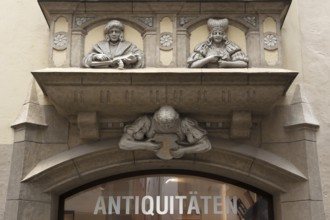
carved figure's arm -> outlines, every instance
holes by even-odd
[[[222,59],[223,60],[219,60],[218,64],[220,68],[244,68],[248,67],[248,58],[238,45],[230,41],[227,41],[226,44],[226,49],[230,55],[230,58],[226,60]]]
[[[205,152],[211,149],[211,145],[208,138],[205,135],[204,137],[200,139],[200,140],[193,144],[188,145],[188,143],[186,144],[182,142],[177,142],[177,144],[182,145],[182,147],[178,149],[175,149],[171,150],[171,155],[175,158],[179,158],[183,156],[184,154],[199,153]]]
[[[151,138],[147,139],[146,135],[149,130],[150,130],[151,124],[151,120],[150,118],[146,116],[142,116],[137,119],[131,124],[125,126],[124,130],[124,134],[123,134],[119,143],[119,147],[122,149],[127,150],[149,150],[154,151],[159,149],[162,145],[162,143],[156,142],[152,139]]]
[[[144,141],[138,141],[128,134],[123,134],[119,142],[119,147],[124,150],[146,150],[155,151],[161,148],[162,144],[163,143],[157,142],[156,143],[153,139],[149,139]]]
[[[199,60],[197,60],[190,64],[192,65],[189,67],[194,68],[200,68],[204,66],[209,63],[216,63],[218,61],[219,57],[217,56],[211,55],[213,56],[209,56]]]
[[[133,53],[130,53],[126,55],[121,58],[121,60],[125,63],[129,64],[136,63],[138,60],[138,55],[134,55]]]
[[[95,54],[92,59],[92,60],[89,65],[91,67],[96,67],[109,66],[113,67],[114,66],[119,66],[116,68],[120,69],[124,69],[126,63],[127,64],[133,64],[138,62],[139,56],[135,54],[131,53],[128,53],[128,54],[120,56],[118,56],[112,59],[111,58],[97,59],[96,60],[97,56],[103,55],[107,57],[105,54]]]
[[[211,145],[207,136],[207,132],[203,129],[198,126],[198,122],[194,120],[189,118],[184,118],[181,123],[181,127],[178,133],[179,140],[175,141],[179,145],[179,149],[172,149],[171,151],[171,155],[176,158],[180,158],[181,157],[185,154],[192,153],[198,153],[205,152],[211,149]]]
[[[218,63],[219,63],[219,67],[222,68],[244,68],[248,66],[247,62],[239,60],[233,61],[220,60]]]

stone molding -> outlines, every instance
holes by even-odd
[[[156,169],[161,167],[166,169],[175,168],[175,163],[183,164],[188,162],[190,163],[199,164],[188,169],[200,169],[205,166],[209,168],[199,171],[209,172],[210,168],[223,170],[223,173],[229,173],[229,177],[242,176],[239,178],[244,178],[248,177],[262,185],[265,189],[282,192],[286,191],[283,180],[297,182],[304,181],[308,178],[290,162],[272,153],[259,148],[246,145],[240,145],[233,142],[217,138],[211,138],[210,141],[214,149],[206,153],[196,155],[186,156],[179,160],[171,161],[167,163],[159,159],[152,153],[137,150],[131,154],[118,150],[117,144],[119,139],[115,138],[92,143],[81,145],[50,157],[39,162],[22,180],[24,182],[36,181],[43,185],[45,191],[50,191],[59,188],[76,178],[82,178],[81,181],[90,181],[99,179],[108,174],[107,172],[99,173],[100,171],[123,166],[131,167],[125,171],[135,171],[139,170],[139,164],[147,163],[147,166]],[[56,173],[58,168],[71,167],[72,163],[76,165],[74,171],[69,178],[67,172],[62,178],[58,172],[55,178],[48,178]],[[218,160],[220,156],[231,160],[231,162]],[[114,155],[106,160],[102,157],[107,155]],[[87,176],[91,173],[93,173],[92,177]],[[150,166],[151,162],[155,166]]]

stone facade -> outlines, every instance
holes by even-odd
[[[0,56],[0,60],[8,60],[3,67],[1,118],[0,146],[2,150],[0,168],[1,172],[0,185],[0,220],[57,220],[58,202],[60,195],[79,186],[108,176],[153,169],[169,169],[192,170],[227,177],[253,186],[272,194],[274,198],[274,214],[276,220],[297,219],[330,220],[329,198],[330,182],[328,158],[329,103],[325,95],[330,91],[328,71],[328,42],[326,38],[330,31],[325,24],[329,17],[327,10],[330,4],[325,0],[320,4],[295,0],[248,2],[241,1],[225,2],[152,2],[147,3],[131,2],[81,2],[73,0],[65,3],[45,0],[24,2],[16,0],[4,3],[14,9],[14,13],[0,11],[12,19],[3,24],[8,35],[2,37],[4,51]],[[118,144],[124,127],[139,116],[152,113],[164,104],[171,104],[181,114],[196,119],[206,132],[213,149],[204,153],[189,155],[167,161],[159,159],[154,153],[140,150],[127,152],[119,149]],[[123,21],[132,40],[145,54],[146,68],[136,70],[80,69],[82,57],[87,53],[88,42],[97,42],[100,27],[113,18]],[[195,43],[205,40],[205,25],[208,18],[220,16],[230,20],[228,37],[239,44],[249,57],[249,68],[239,69],[186,69],[186,61]],[[27,16],[34,22],[23,22]],[[18,66],[17,57],[22,58]]]

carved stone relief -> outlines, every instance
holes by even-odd
[[[92,20],[93,19],[95,18],[93,17],[76,17],[75,20],[75,24],[78,28],[79,27],[86,23],[87,22]]]
[[[56,50],[63,50],[67,49],[68,44],[68,40],[67,33],[65,32],[58,32],[54,34],[53,43],[53,48]]]
[[[183,26],[187,24],[198,17],[194,16],[183,16],[185,17],[180,17],[178,20],[179,26]]]
[[[257,25],[257,20],[256,16],[245,16],[241,18],[243,19],[243,20],[250,25],[254,27],[258,26]]]
[[[161,32],[160,41],[160,47],[161,45],[160,49],[165,50],[169,50],[173,49],[173,34],[168,32],[163,32],[162,34]]]
[[[149,27],[153,27],[154,25],[153,26],[154,21],[153,23],[153,18],[151,17],[135,17],[135,19],[147,26]]]
[[[205,67],[210,68],[244,68],[248,66],[248,58],[237,44],[228,40],[227,35],[227,31],[229,22],[228,19],[214,19],[210,18],[207,23],[209,31],[209,36],[207,40],[196,46],[193,52],[187,61],[189,68],[201,68]]]
[[[264,35],[263,43],[264,45],[264,49],[269,50],[274,50],[278,49],[278,43],[277,34],[273,32],[266,32]]]
[[[128,68],[140,68],[144,67],[144,56],[143,52],[130,42],[124,40],[124,27],[123,23],[117,20],[112,20],[104,27],[105,40],[98,42],[87,55],[83,58],[82,63],[84,67],[92,67],[115,68],[121,69]]]
[[[123,135],[119,143],[119,147],[124,150],[144,150],[153,151],[160,159],[169,160],[173,158],[180,158],[186,154],[196,153],[200,153],[208,151],[211,149],[211,145],[207,137],[207,133],[204,129],[200,128],[195,120],[188,118],[180,118],[179,114],[170,106],[162,106],[159,110],[155,112],[153,116],[142,116],[135,120],[132,124],[125,126]]]

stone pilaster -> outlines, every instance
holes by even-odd
[[[84,56],[84,44],[86,33],[83,29],[73,29],[72,32],[72,37],[71,41],[72,43],[71,48],[71,52],[70,56],[71,64],[72,67],[79,67],[81,66],[81,62]]]
[[[246,35],[247,45],[247,52],[249,59],[249,67],[260,67],[261,65],[260,61],[261,59],[260,37],[260,33],[258,31],[254,30],[250,30]]]
[[[178,51],[177,56],[177,66],[180,67],[186,67],[187,65],[187,59],[189,55],[189,35],[187,31],[188,30],[177,30],[177,50],[175,51]]]
[[[156,31],[148,31],[143,35],[144,45],[144,53],[149,55],[149,56],[145,56],[145,66],[152,67],[156,67],[158,61],[157,61],[158,59],[156,55],[157,54],[157,47],[154,45],[157,45],[157,36]],[[154,54],[152,55],[149,54]]]

